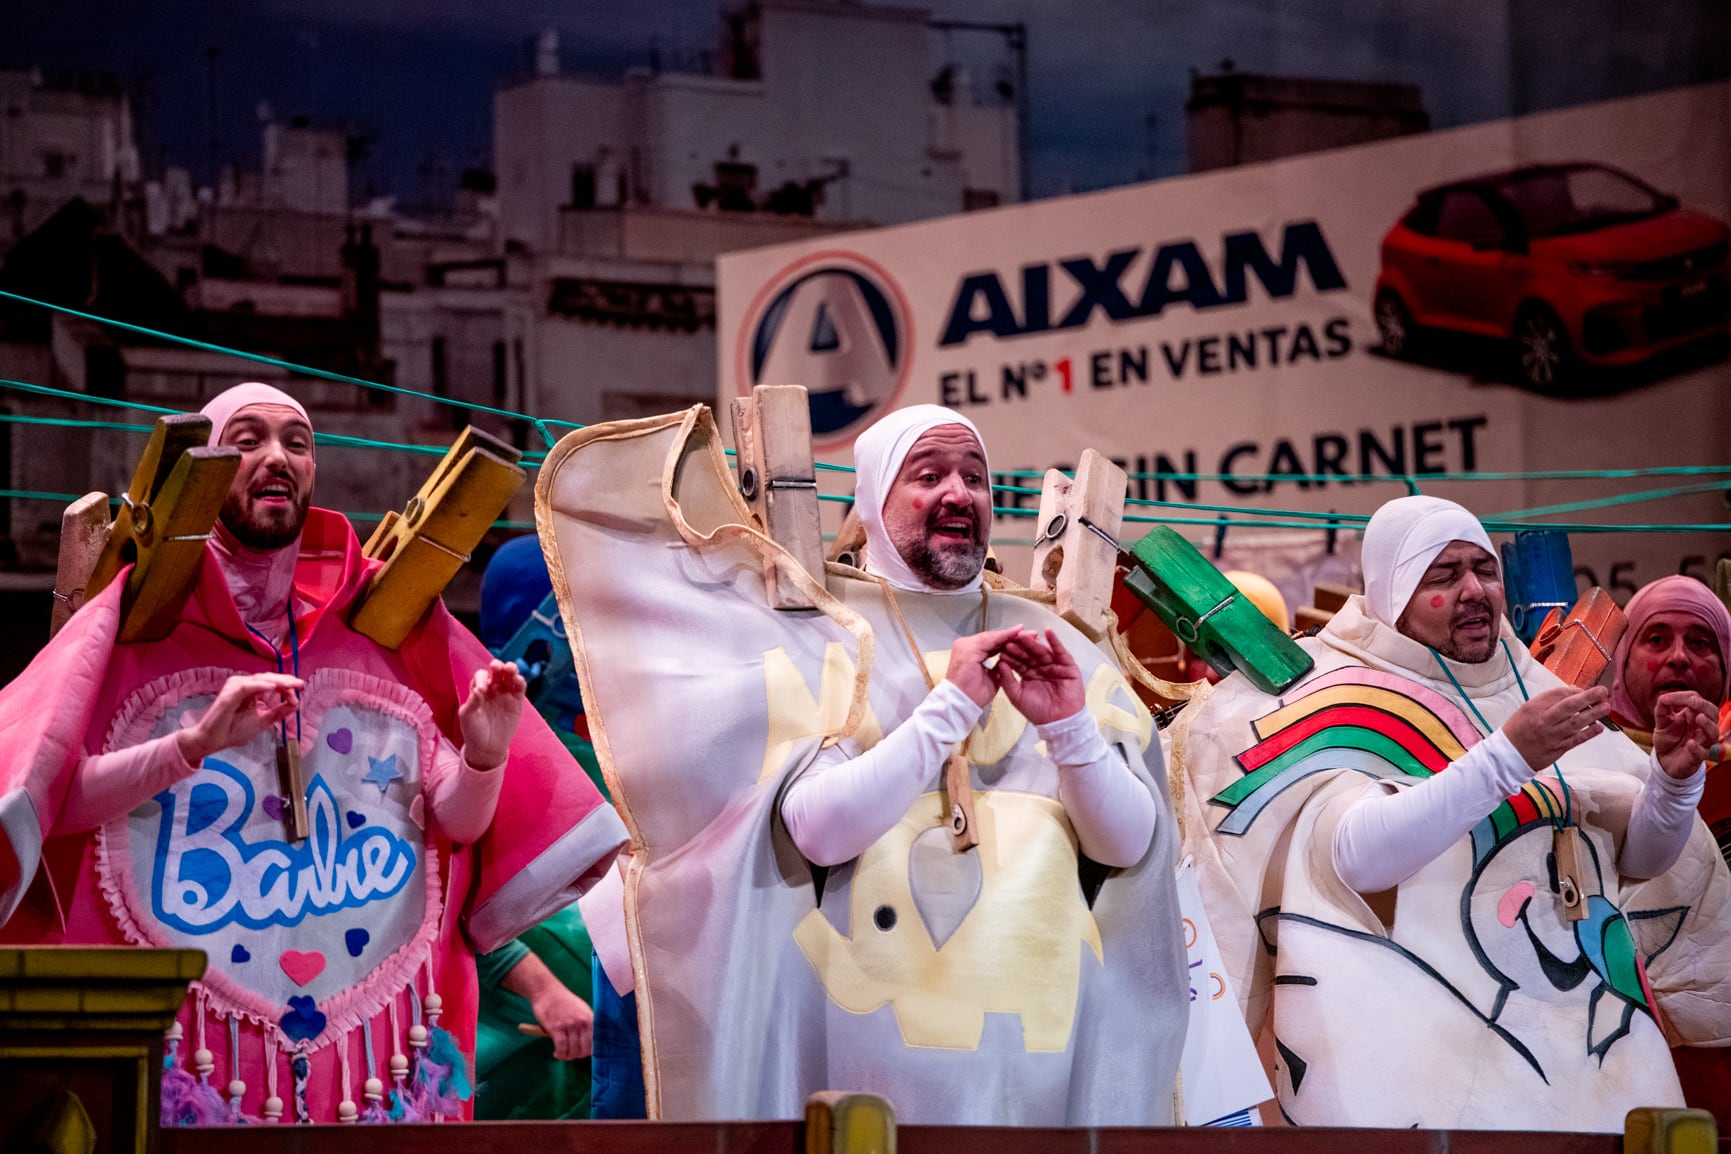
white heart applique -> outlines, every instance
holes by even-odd
[[[342,670],[324,669],[308,677],[298,724],[310,834],[299,843],[286,840],[274,733],[206,758],[199,770],[100,831],[98,864],[103,886],[128,938],[147,945],[204,949],[210,962],[204,982],[217,1009],[243,1012],[275,1022],[310,998],[334,1033],[336,1020],[378,1012],[428,955],[441,913],[437,856],[416,818],[425,768],[436,747],[437,733],[425,704],[402,687]],[[117,749],[175,731],[209,705],[229,671],[202,669],[173,676],[133,696],[130,715],[117,720],[109,746]],[[294,741],[297,725],[291,717],[287,736]]]

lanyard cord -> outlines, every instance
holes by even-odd
[[[300,675],[298,651],[298,640],[293,613],[292,593],[288,609],[288,632],[291,645],[293,675],[298,679]],[[275,657],[279,674],[284,672],[283,656],[279,647],[263,634],[249,624],[245,624],[248,631],[270,646]],[[298,706],[295,713],[296,723],[296,734],[295,739],[298,745],[302,738],[301,727],[301,714]],[[287,741],[287,727],[285,719],[279,723],[281,740],[286,747]]]
[[[893,588],[888,581],[880,577],[875,577],[884,592],[888,605],[908,644],[916,665],[922,674],[929,692],[936,689],[937,683],[926,664],[919,643],[901,610]],[[986,631],[989,607],[989,586],[981,585],[980,632]],[[965,757],[972,746],[972,733],[960,746]],[[991,711],[988,705],[987,714]]]
[[[1488,736],[1493,729],[1471,698],[1467,694],[1440,654],[1433,648],[1427,646],[1439,666]],[[1555,773],[1563,794],[1564,804],[1564,814],[1560,822],[1553,822],[1559,829],[1572,824],[1572,793],[1558,763],[1553,762],[1551,768]],[[1530,700],[1530,696],[1519,673],[1517,665],[1505,639],[1499,641],[1524,702]]]

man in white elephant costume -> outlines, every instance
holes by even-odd
[[[981,585],[992,508],[985,452],[971,423],[942,408],[920,406],[893,414],[859,439],[857,505],[867,532],[866,569],[808,575],[756,529],[737,494],[707,410],[578,431],[551,453],[537,489],[537,519],[576,652],[599,759],[632,836],[623,897],[651,1118],[797,1117],[808,1094],[828,1087],[882,1093],[906,1122],[1035,1125],[1169,1124],[1190,996],[1173,874],[1177,836],[1150,718],[1104,655],[1039,601]],[[949,832],[968,791],[944,792],[946,762],[964,755],[978,847],[957,852]],[[765,561],[791,572],[818,608],[782,613],[767,607]]]
[[[1204,897],[1253,1032],[1269,1027],[1280,1109],[1295,1124],[1620,1131],[1628,1108],[1683,1104],[1666,1038],[1709,1046],[1731,1043],[1731,914],[1725,864],[1693,811],[1713,730],[1705,707],[1679,701],[1651,758],[1605,725],[1608,691],[1567,687],[1534,661],[1506,624],[1500,571],[1488,535],[1468,512],[1450,501],[1414,496],[1387,503],[1368,523],[1364,541],[1365,588],[1306,647],[1317,663],[1305,680],[1276,700],[1233,676],[1175,726],[1174,760],[1186,779],[1186,834],[1202,870]]]

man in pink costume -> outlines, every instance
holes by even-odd
[[[129,944],[203,948],[210,964],[171,1033],[165,1124],[264,1118],[322,1122],[466,1116],[476,1011],[474,951],[492,949],[576,897],[607,868],[626,831],[538,716],[522,709],[524,683],[437,604],[396,652],[351,631],[346,618],[374,569],[343,516],[310,506],[314,469],[312,425],[300,403],[273,387],[249,382],[206,405],[214,444],[238,447],[243,460],[175,628],[161,642],[117,643],[124,574],[86,605],[0,698],[0,912],[0,940],[12,944]],[[297,753],[309,822],[305,838],[289,839],[279,763]]]

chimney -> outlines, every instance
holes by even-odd
[[[535,52],[535,75],[539,77],[548,77],[560,75],[559,36],[557,28],[547,27],[540,32],[537,38]]]
[[[341,250],[342,271],[341,290],[344,317],[353,325],[367,355],[377,356],[380,346],[380,254],[372,239],[370,223],[346,225],[344,245]]]

